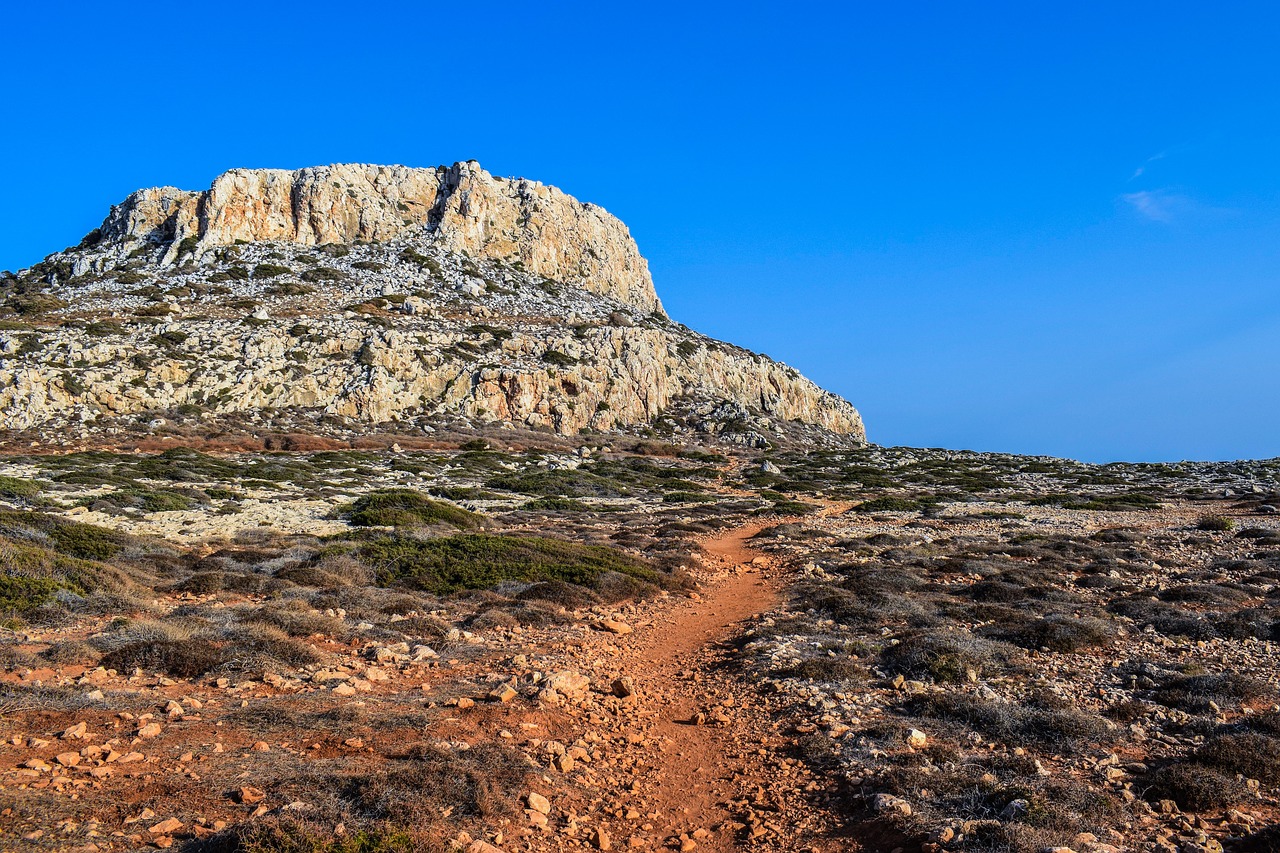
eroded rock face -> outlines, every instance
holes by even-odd
[[[161,263],[172,264],[180,255],[184,241],[194,241],[197,252],[242,242],[277,242],[316,245],[413,239],[451,251],[509,262],[518,260],[526,271],[560,281],[573,281],[590,291],[647,311],[662,310],[645,262],[624,224],[597,205],[583,203],[553,187],[527,180],[495,178],[472,161],[438,168],[344,164],[295,170],[235,169],[218,176],[208,191],[192,192],[166,187],[140,190],[112,209],[101,229],[103,238],[115,242],[144,241],[169,245]]]
[[[739,443],[762,447],[778,421],[812,425],[859,442],[865,437],[858,413],[847,401],[818,387],[787,365],[693,332],[662,314],[643,259],[622,224],[602,210],[537,183],[496,179],[469,163],[438,170],[372,166],[340,166],[288,171],[233,169],[200,194],[165,188],[142,190],[112,210],[98,237],[0,282],[0,298],[12,319],[0,332],[0,428],[83,435],[133,421],[204,419],[243,414],[270,421],[285,412],[304,420],[428,427],[438,417],[565,432],[620,430],[643,424],[724,434]]]

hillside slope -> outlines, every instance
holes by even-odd
[[[857,410],[784,364],[698,334],[666,318],[646,266],[624,225],[603,210],[531,181],[495,179],[471,162],[438,169],[351,165],[299,170],[232,170],[200,194],[165,188],[137,191],[80,244],[2,281],[4,305],[10,316],[0,332],[0,425],[11,430],[75,428],[81,433],[167,419],[214,419],[236,413],[313,429],[378,424],[417,427],[443,415],[570,434],[646,425],[678,409],[681,424],[759,446],[778,423],[797,422],[859,443],[865,436]]]

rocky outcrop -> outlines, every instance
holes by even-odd
[[[406,239],[478,257],[519,263],[529,272],[560,281],[573,282],[590,291],[648,311],[661,310],[646,263],[625,226],[601,207],[581,202],[555,188],[528,180],[495,178],[471,161],[438,168],[345,164],[296,170],[234,169],[217,177],[208,191],[192,192],[166,187],[140,190],[112,209],[100,230],[103,239],[114,242],[142,241],[167,245],[161,263],[172,264],[186,246],[198,252],[242,242],[280,242],[311,246]]]
[[[144,425],[158,418],[214,419],[231,415],[358,428],[369,423],[428,428],[440,417],[574,433],[625,429],[644,424],[721,433],[758,446],[781,421],[809,425],[859,441],[865,436],[857,410],[784,364],[693,332],[662,314],[644,262],[620,221],[540,183],[496,179],[469,163],[438,170],[354,165],[286,171],[233,169],[200,194],[165,188],[142,190],[111,211],[98,236],[0,283],[0,296],[16,316],[0,329],[0,428],[80,432]]]
[[[187,336],[177,345],[152,342],[156,336],[95,341],[78,340],[72,332],[60,332],[45,345],[57,360],[0,368],[0,418],[8,428],[23,429],[51,423],[91,424],[99,419],[188,409],[218,413],[298,409],[365,423],[410,422],[446,413],[480,423],[506,423],[574,434],[588,428],[605,431],[654,420],[676,402],[690,397],[734,400],[770,418],[815,424],[836,433],[862,435],[856,412],[837,396],[824,392],[784,365],[745,352],[699,345],[685,357],[673,351],[670,335],[661,329],[597,327],[579,337],[569,332],[516,331],[479,365],[455,350],[458,344],[477,337],[457,328],[424,334],[416,330],[370,328],[362,322],[312,320],[305,339],[272,324],[246,332],[237,324],[203,321],[173,323],[167,330]],[[548,370],[548,352],[564,360]],[[64,364],[81,364],[71,375],[61,369]]]

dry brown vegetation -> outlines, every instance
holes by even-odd
[[[9,456],[0,467],[0,613],[6,621],[0,651],[0,847],[18,850],[139,848],[348,853],[453,848],[550,850],[576,846],[692,849],[1043,851],[1270,849],[1280,777],[1280,731],[1275,643],[1280,637],[1276,463],[1188,466],[1086,466],[1059,460],[880,448],[758,453],[624,440],[579,454],[556,443],[518,450],[497,433],[453,449],[118,453]]]

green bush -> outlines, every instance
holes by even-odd
[[[209,276],[208,281],[215,283],[221,283],[231,281],[245,281],[249,279],[250,275],[248,268],[240,266],[232,266],[224,270],[213,274]]]
[[[1231,518],[1219,515],[1207,515],[1198,519],[1195,526],[1197,530],[1216,532],[1227,532],[1235,529],[1235,521]]]
[[[363,829],[341,837],[334,837],[331,828],[305,825],[272,817],[264,821],[252,821],[238,825],[213,838],[214,844],[208,849],[236,851],[240,853],[417,853],[425,848],[414,837],[402,831],[386,828]]]
[[[64,588],[64,584],[53,578],[47,577],[33,577],[17,576],[6,573],[0,575],[0,614],[21,614],[36,609],[49,601],[57,590]]]
[[[438,278],[442,276],[443,270],[440,265],[435,259],[425,256],[410,248],[403,250],[399,256],[402,261],[415,264],[430,272],[434,277]]]
[[[252,272],[252,278],[258,279],[270,278],[287,274],[292,272],[291,268],[282,265],[264,262],[256,265]]]
[[[303,281],[312,283],[324,281],[337,281],[342,279],[343,275],[340,271],[326,267],[314,267],[303,272],[300,277]]]
[[[856,512],[863,513],[886,512],[911,512],[923,509],[923,504],[917,500],[885,496],[860,503],[854,508]]]
[[[157,335],[151,339],[151,343],[163,347],[170,347],[182,345],[188,339],[188,335],[184,332],[177,330],[171,330]]]
[[[594,508],[574,498],[556,497],[542,497],[526,503],[520,508],[530,511],[556,511],[579,512],[590,511]]]
[[[492,488],[544,497],[619,497],[631,494],[632,490],[623,483],[582,469],[536,470],[521,473],[502,474],[489,480],[486,485]]]
[[[1043,506],[1059,506],[1065,509],[1095,511],[1129,511],[1160,508],[1159,500],[1148,494],[1138,491],[1124,493],[1099,495],[1079,495],[1059,494],[1045,495],[1028,500],[1028,505]]]
[[[32,293],[30,294],[17,294],[9,298],[5,304],[9,310],[24,316],[38,315],[66,307],[66,302],[52,295],[40,293]]]
[[[270,285],[267,289],[272,295],[287,296],[298,296],[310,294],[314,292],[314,288],[298,282],[287,281]]]
[[[547,350],[543,355],[543,361],[549,364],[560,367],[569,367],[578,363],[577,359],[559,351],[553,350]]]
[[[482,516],[444,502],[433,500],[415,491],[407,489],[389,489],[373,492],[360,498],[342,509],[351,524],[359,527],[380,526],[408,526],[440,523],[463,529],[477,527],[482,523]]]
[[[0,511],[0,527],[26,529],[37,531],[49,537],[55,550],[59,553],[88,560],[108,560],[116,556],[133,540],[125,534],[92,525],[69,521],[53,516],[35,512],[17,511]]]
[[[41,490],[40,485],[34,481],[13,477],[0,475],[0,497],[9,500],[34,498]]]
[[[396,536],[377,539],[360,547],[356,555],[377,569],[379,583],[384,586],[397,585],[441,595],[467,589],[488,589],[507,579],[531,582],[558,580],[594,588],[609,574],[615,573],[649,583],[661,584],[667,579],[641,559],[607,547],[582,545],[556,539],[479,534],[465,534],[445,538],[422,540]]]
[[[664,494],[663,501],[666,503],[704,503],[713,502],[716,500],[715,496],[700,492],[684,491],[676,491]]]

